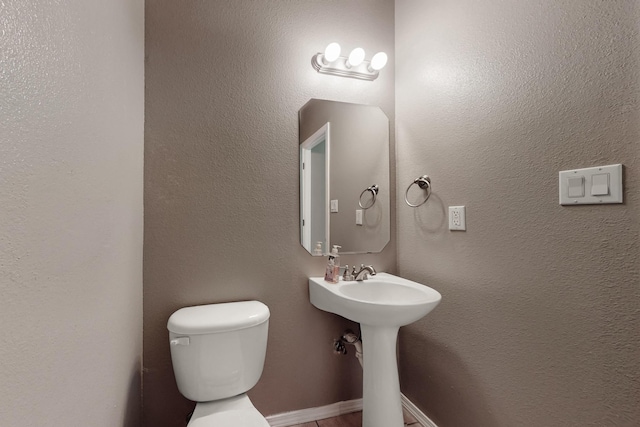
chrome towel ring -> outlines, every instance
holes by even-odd
[[[358,203],[360,207],[361,208],[365,210],[369,209],[370,208],[375,204],[377,196],[379,189],[378,185],[375,184],[365,189],[360,195]],[[362,201],[362,197],[367,191],[371,192],[373,197],[371,203],[366,206],[367,207],[363,206]]]
[[[431,180],[426,174],[415,179],[407,188],[405,195],[405,202],[411,207],[418,207],[424,204],[429,198],[431,194]],[[422,189],[426,190],[426,195],[425,199],[421,202],[417,204],[413,204],[409,202],[408,197],[408,193],[410,189],[415,183]]]

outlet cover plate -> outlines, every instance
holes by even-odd
[[[449,206],[449,229],[456,231],[466,231],[466,210],[465,206]]]

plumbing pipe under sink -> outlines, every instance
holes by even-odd
[[[346,331],[342,337],[343,340],[348,343],[354,345],[356,351],[355,355],[359,362],[362,368],[363,364],[363,354],[362,343],[360,339],[359,339],[357,335],[351,331]]]

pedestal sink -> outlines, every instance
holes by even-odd
[[[328,283],[321,277],[313,277],[309,279],[310,302],[321,310],[339,315],[361,324],[363,350],[363,427],[404,427],[396,355],[396,344],[399,327],[415,322],[430,312],[441,301],[441,295],[436,291],[424,285],[386,273],[380,273],[364,281],[341,281],[337,284]]]

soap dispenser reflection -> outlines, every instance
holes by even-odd
[[[318,241],[313,251],[313,255],[316,256],[321,256],[323,255],[322,246],[322,242],[320,241]]]

